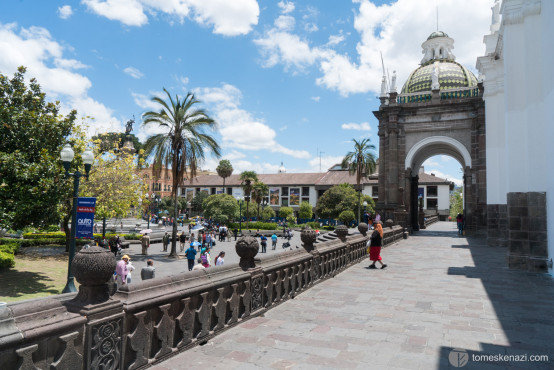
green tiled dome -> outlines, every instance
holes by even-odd
[[[468,87],[473,87],[477,86],[477,80],[473,73],[457,62],[449,60],[439,60],[439,82],[441,90],[452,89],[456,89]],[[401,93],[413,93],[427,91],[431,91],[432,79],[432,73],[434,68],[433,63],[437,60],[433,60],[413,71],[402,89]]]
[[[437,31],[432,33],[431,33],[427,40],[429,40],[433,38],[440,37],[449,37],[445,32],[441,31]]]

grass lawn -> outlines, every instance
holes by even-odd
[[[66,255],[52,256],[28,255],[16,255],[15,261],[16,263],[15,268],[0,270],[0,301],[9,302],[29,299],[59,294],[65,286],[67,279],[67,269],[68,261]]]

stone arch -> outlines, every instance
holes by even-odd
[[[417,176],[419,169],[425,160],[435,155],[443,154],[452,156],[455,159],[461,164],[463,168],[472,167],[471,155],[465,146],[457,140],[453,138],[445,136],[430,136],[416,143],[408,152],[405,159],[405,169],[411,169],[411,176]]]

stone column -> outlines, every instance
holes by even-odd
[[[80,283],[78,295],[73,299],[65,303],[68,311],[78,313],[88,319],[85,328],[85,336],[84,369],[122,369],[122,349],[123,305],[120,301],[112,299],[109,294],[108,281],[113,278],[116,265],[115,257],[109,250],[94,246],[83,250],[76,254],[72,264],[72,269],[75,279]]]

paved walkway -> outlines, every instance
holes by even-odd
[[[257,317],[221,334],[203,346],[194,348],[153,367],[158,370],[173,369],[398,369],[455,369],[458,364],[464,369],[554,369],[554,282],[550,276],[507,270],[505,261],[506,249],[489,247],[481,240],[456,236],[454,223],[436,223],[408,239],[385,249],[382,255],[389,268],[382,270],[369,270],[367,261],[356,265],[267,312],[264,317]],[[484,355],[527,356],[527,362],[499,361],[478,362],[475,357]],[[549,361],[530,362],[532,355],[549,355]]]

